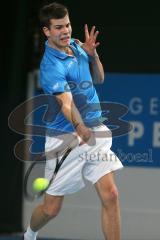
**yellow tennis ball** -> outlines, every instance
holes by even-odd
[[[48,187],[49,183],[48,179],[44,178],[38,178],[34,180],[33,185],[33,190],[37,192],[42,191],[46,189]]]

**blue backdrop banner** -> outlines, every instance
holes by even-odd
[[[128,108],[128,113],[122,118],[127,120],[133,124],[133,130],[126,135],[113,138],[113,149],[117,154],[123,163],[124,165],[131,166],[158,167],[160,167],[160,75],[152,74],[106,74],[104,84],[96,87],[101,101],[117,102],[126,105]]]

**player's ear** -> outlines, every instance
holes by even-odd
[[[45,27],[43,27],[43,32],[47,38],[50,37],[50,33],[49,28]]]

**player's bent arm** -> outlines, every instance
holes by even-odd
[[[96,84],[102,84],[104,81],[104,71],[103,66],[99,58],[97,51],[95,49],[95,52],[93,56],[89,56],[90,58],[90,69],[93,81]],[[79,39],[75,39],[76,43],[79,44],[80,47],[89,55],[84,47],[84,43],[82,43]]]
[[[104,81],[104,71],[103,66],[101,62],[97,53],[92,57],[91,56],[90,69],[93,81],[96,84],[102,84]]]
[[[70,92],[67,92],[63,93],[56,95],[56,97],[61,107],[61,110],[66,118],[67,119],[71,122],[73,126],[74,126],[77,133],[84,142],[87,142],[91,136],[91,131],[90,129],[86,127],[80,114],[74,103],[72,95]]]

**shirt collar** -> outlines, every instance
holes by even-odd
[[[45,51],[48,51],[46,52],[52,55],[61,59],[64,59],[68,57],[68,54],[67,54],[63,52],[53,48],[49,46],[48,41],[48,39],[45,43]],[[76,41],[75,43],[74,39],[71,39],[70,41],[70,45],[76,48],[77,52],[78,51]]]

